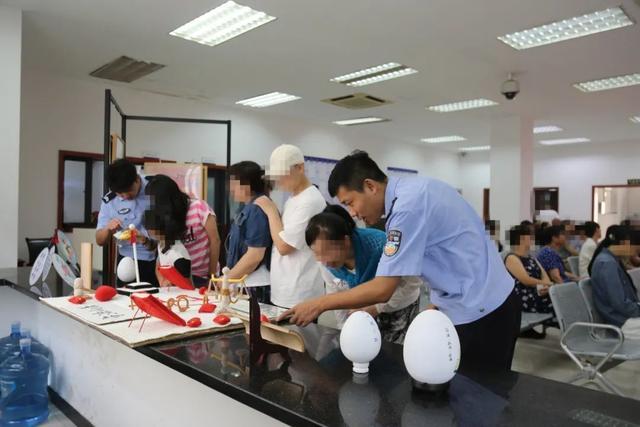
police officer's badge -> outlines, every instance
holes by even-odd
[[[396,254],[401,244],[402,232],[398,230],[389,230],[387,234],[387,241],[384,247],[384,254],[389,257]]]

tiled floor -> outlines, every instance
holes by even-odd
[[[515,356],[512,368],[516,371],[538,376],[556,381],[565,382],[579,372],[576,364],[564,353],[559,344],[560,330],[549,328],[547,332],[547,337],[542,340],[518,339]],[[612,382],[628,397],[640,400],[640,361],[628,361],[611,369],[604,374]],[[590,388],[599,389],[590,384]]]

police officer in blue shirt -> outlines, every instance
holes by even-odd
[[[403,276],[422,276],[431,290],[431,302],[452,320],[455,326],[461,342],[461,366],[472,366],[489,369],[509,370],[520,325],[520,303],[514,291],[514,281],[507,272],[494,244],[486,234],[483,223],[470,205],[450,186],[440,181],[424,177],[388,178],[365,152],[355,152],[338,162],[329,178],[329,192],[347,206],[351,213],[372,226],[385,214],[387,239],[374,279],[348,291],[329,295],[304,302],[287,311],[282,317],[292,315],[291,321],[299,325],[306,325],[326,310],[359,308],[388,301]]]
[[[156,258],[155,242],[149,238],[143,224],[145,210],[149,209],[149,200],[145,193],[146,181],[138,174],[134,165],[126,159],[119,159],[110,165],[107,172],[107,183],[111,191],[103,197],[99,213],[96,234],[96,243],[100,246],[104,246],[113,236],[116,232],[133,224],[139,232],[137,249],[138,265],[140,276],[140,280],[158,286],[158,280],[155,272]],[[124,241],[118,241],[118,261],[123,257],[133,257],[133,249],[131,243]],[[118,285],[122,283],[118,279]]]

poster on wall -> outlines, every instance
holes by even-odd
[[[144,173],[148,176],[160,174],[166,175],[173,179],[178,185],[180,189],[192,198],[206,200],[207,188],[207,169],[204,165],[200,164],[172,163],[154,163],[144,163]]]
[[[113,133],[111,136],[111,162],[114,162],[116,160],[121,159],[125,157],[125,142],[119,134]]]

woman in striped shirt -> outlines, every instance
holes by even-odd
[[[207,285],[212,274],[217,273],[220,244],[220,240],[214,212],[205,201],[197,199],[190,199],[178,186],[172,179],[164,175],[155,175],[146,188],[146,194],[152,197],[152,209],[161,210],[165,206],[189,203],[186,218],[186,231],[182,241],[190,256],[193,284],[198,287]],[[164,284],[165,279],[160,279],[160,285]]]

